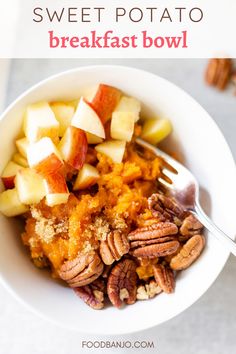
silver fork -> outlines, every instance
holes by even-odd
[[[182,205],[185,210],[190,211],[195,215],[198,219],[225,247],[229,251],[236,256],[236,243],[228,236],[215,225],[205,213],[202,208],[199,202],[199,185],[196,179],[190,171],[180,163],[156,147],[137,137],[136,142],[137,144],[151,151],[155,154],[159,156],[164,159],[167,165],[163,170],[164,175],[168,178],[159,178],[158,180],[169,190],[171,195]]]

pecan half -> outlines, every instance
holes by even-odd
[[[155,239],[135,241],[131,242],[131,248],[134,248],[149,245],[159,243],[163,243],[168,241],[172,241],[176,239],[175,236],[167,236],[163,237],[160,237]]]
[[[62,266],[59,272],[59,276],[64,280],[72,287],[78,287],[83,286],[89,284],[99,277],[103,270],[104,266],[100,258],[96,252],[92,251],[86,254],[78,255],[74,260],[65,262]]]
[[[108,278],[107,287],[107,293],[110,300],[115,307],[119,308],[122,306],[123,300],[127,304],[132,304],[136,301],[137,283],[136,264],[133,260],[129,259],[125,259],[120,261],[113,267]]]
[[[196,234],[199,234],[201,231],[203,227],[203,226],[194,215],[190,214],[189,216],[185,218],[180,228],[180,232],[182,236],[188,236],[190,237]]]
[[[101,309],[104,307],[104,303],[105,285],[104,281],[97,279],[92,283],[88,285],[81,287],[77,287],[73,289],[76,295],[80,297],[84,302],[92,308],[95,309]]]
[[[129,243],[126,236],[123,234],[117,231],[113,231],[108,234],[106,239],[105,241],[101,241],[100,246],[100,254],[103,261],[106,265],[108,265],[112,264],[115,260],[117,261],[125,254],[129,252]]]
[[[184,211],[182,207],[178,204],[171,198],[158,193],[157,193],[150,195],[152,196],[148,198],[148,205],[154,217],[156,217],[162,221],[167,220],[173,221],[175,218],[182,219],[184,215]]]
[[[166,236],[177,234],[178,230],[177,226],[173,223],[169,222],[160,222],[155,224],[154,224],[147,227],[137,229],[128,234],[128,237],[129,241],[137,241],[155,239]]]
[[[177,234],[178,230],[177,226],[170,222],[160,222],[145,228],[139,228],[129,234],[128,237],[132,251],[131,254],[136,257],[144,257],[151,258],[162,257],[175,253],[179,246],[179,243],[173,235]]]
[[[214,58],[209,61],[206,71],[205,76],[206,83],[210,85],[214,86],[221,90],[224,90],[230,80],[230,78],[232,71],[232,60],[228,58]]]
[[[161,264],[158,264],[153,266],[154,276],[156,281],[162,290],[166,293],[174,293],[175,283],[174,275],[172,269],[168,268]]]
[[[158,285],[156,281],[152,280],[150,282],[143,285],[140,285],[137,289],[137,300],[145,300],[150,299],[161,293],[162,291],[161,287]]]
[[[198,258],[202,251],[204,247],[205,243],[205,239],[203,235],[194,235],[186,242],[177,255],[172,258],[170,263],[170,267],[174,270],[182,270],[187,268]]]
[[[179,243],[176,239],[175,241],[171,241],[155,244],[150,245],[138,248],[135,249],[131,254],[135,257],[147,258],[164,257],[172,254],[175,253],[179,246]]]

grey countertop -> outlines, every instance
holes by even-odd
[[[81,348],[81,340],[97,340],[154,341],[155,349],[151,350],[146,349],[134,350],[138,352],[153,352],[163,354],[187,354],[191,353],[198,354],[232,354],[236,353],[236,260],[231,256],[224,269],[214,284],[202,298],[190,308],[180,315],[160,326],[136,334],[119,337],[99,337],[84,335],[64,330],[49,323],[31,313],[14,300],[4,288],[0,287],[0,353],[7,354],[50,354],[54,353],[65,354],[89,353],[93,349],[87,350]],[[236,98],[232,93],[232,89],[221,93],[204,85],[203,77],[206,61],[197,59],[159,60],[144,60],[138,59],[126,60],[122,59],[112,60],[67,60],[50,59],[46,60],[13,60],[11,66],[6,105],[11,102],[21,93],[35,83],[44,78],[55,73],[78,66],[101,64],[117,64],[137,67],[150,71],[170,80],[191,94],[212,116],[222,131],[228,142],[235,157],[236,157]],[[113,349],[118,353],[125,353],[134,352],[132,349]],[[114,352],[110,349],[94,349],[95,353]]]

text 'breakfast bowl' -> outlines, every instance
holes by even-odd
[[[95,66],[81,68],[59,74],[38,84],[19,97],[2,115],[0,123],[0,170],[3,184],[0,199],[1,216],[0,255],[0,269],[2,281],[13,294],[37,313],[64,327],[88,333],[117,334],[139,331],[159,324],[172,318],[194,303],[211,285],[222,269],[228,257],[228,253],[213,237],[202,230],[202,226],[166,195],[157,181],[162,175],[163,160],[153,157],[151,153],[135,146],[135,137],[139,135],[151,143],[157,143],[172,131],[170,136],[162,142],[162,147],[179,158],[183,156],[183,161],[200,182],[202,205],[217,225],[233,238],[234,234],[235,166],[231,153],[221,133],[213,121],[200,105],[178,87],[155,75],[132,68],[116,66]],[[191,252],[191,246],[198,250],[198,254],[183,264],[180,252]],[[23,213],[27,225],[21,240],[25,225],[16,218],[10,217]],[[102,83],[99,92],[95,86]],[[104,307],[103,296],[108,298]],[[91,306],[86,306],[81,299]]]

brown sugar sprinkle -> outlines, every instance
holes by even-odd
[[[105,218],[101,216],[97,216],[96,218],[95,216],[94,222],[89,225],[87,230],[95,234],[97,240],[101,241],[106,239],[107,235],[110,231],[110,226],[108,222]]]
[[[122,232],[123,231],[127,231],[128,225],[127,226],[127,221],[122,217],[119,215],[115,215],[114,219],[110,220],[110,224],[114,230],[117,230]],[[128,217],[128,215],[124,215],[124,217]]]
[[[36,234],[38,235],[40,239],[46,243],[48,243],[52,242],[55,236],[59,234],[66,233],[68,232],[68,219],[64,219],[59,222],[57,222],[55,217],[48,218],[44,217],[40,211],[34,207],[31,208],[31,213],[32,217],[36,220],[35,229]]]

